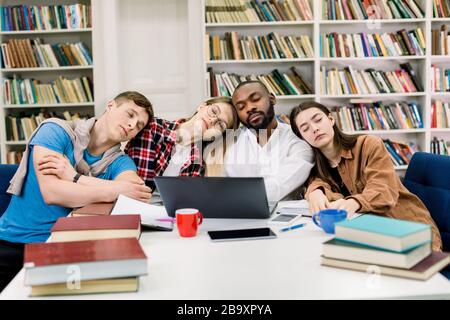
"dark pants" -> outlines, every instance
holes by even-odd
[[[23,266],[24,244],[20,243],[11,243],[6,241],[0,240],[0,293],[16,275],[20,271]]]

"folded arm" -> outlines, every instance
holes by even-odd
[[[147,202],[151,196],[150,189],[144,185],[142,181],[135,172],[129,171],[125,171],[118,175],[114,181],[110,181],[98,178],[82,176],[77,183],[72,182],[76,172],[68,160],[62,154],[40,146],[35,146],[33,153],[33,163],[42,195],[47,204],[59,205],[71,208],[80,207],[91,203],[100,202],[111,202],[116,199],[120,193],[141,201]]]

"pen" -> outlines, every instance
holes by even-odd
[[[155,221],[166,222],[173,222],[177,219],[173,218],[159,218],[154,220],[157,220]]]
[[[287,227],[280,229],[280,232],[285,232],[291,230],[297,229],[302,227],[306,225],[306,223],[301,223],[303,224],[292,225],[294,226]]]

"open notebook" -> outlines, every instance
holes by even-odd
[[[170,218],[167,214],[165,207],[146,203],[127,197],[120,194],[112,210],[111,215],[126,214],[139,214],[141,217],[141,225],[160,230],[165,230],[169,231],[173,229],[173,218]]]

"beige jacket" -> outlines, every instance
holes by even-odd
[[[431,225],[433,237],[432,244],[433,250],[442,250],[442,244],[439,231],[429,212],[421,200],[415,195],[408,191],[395,171],[392,161],[382,141],[379,137],[364,135],[359,137],[354,147],[350,150],[343,150],[341,154],[341,160],[338,166],[338,170],[343,182],[351,194],[348,198],[353,198],[361,204],[360,212],[368,212],[398,219],[420,222]],[[330,185],[318,178],[314,178],[306,190],[306,199],[309,199],[309,193],[321,187],[330,201],[341,199],[343,195],[332,191]]]

